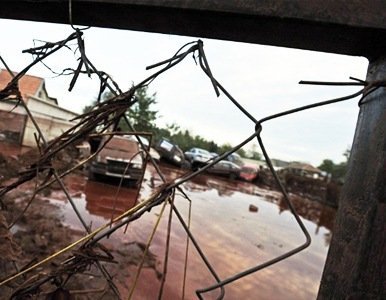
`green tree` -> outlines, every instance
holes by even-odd
[[[334,163],[331,159],[324,159],[322,163],[318,168],[321,170],[326,172],[330,174],[333,174],[335,170],[336,165]]]
[[[248,151],[247,156],[248,158],[256,160],[260,160],[262,159],[262,155],[257,150],[257,146],[254,144],[253,144],[251,149]]]
[[[250,158],[256,160],[262,160],[262,154],[256,151],[255,152],[251,152],[250,154]]]
[[[218,146],[215,142],[211,141],[210,140],[208,147],[207,151],[208,150],[210,152],[212,152],[217,153],[218,151]]]
[[[338,164],[335,164],[331,159],[327,159],[323,160],[322,164],[318,167],[319,169],[328,173],[331,174],[331,178],[336,181],[342,183],[344,182],[344,178],[346,174],[347,170],[347,167],[350,154],[350,149],[348,148],[343,154],[344,158],[345,156],[345,161],[342,162]]]
[[[166,128],[170,133],[171,135],[175,135],[179,133],[180,131],[180,126],[178,125],[174,122],[171,124],[166,124]]]
[[[219,147],[219,153],[224,153],[231,150],[233,147],[228,143],[224,144]]]
[[[241,148],[242,149],[237,150],[236,153],[238,154],[242,157],[247,157],[245,150]]]
[[[155,121],[158,117],[158,111],[152,109],[152,105],[156,104],[156,94],[148,95],[147,87],[142,87],[137,90],[135,94],[137,101],[134,105],[131,106],[126,115],[133,126],[137,131],[141,131],[152,132],[155,136],[160,135],[158,136],[170,137],[170,131],[167,129],[158,129],[155,125]],[[83,113],[90,112],[97,103],[97,99],[94,99],[91,104],[84,107],[83,109]],[[101,100],[102,102],[108,100],[114,96],[112,92],[107,91],[102,95]],[[130,130],[127,124],[124,120],[121,120],[119,126],[123,131],[130,131]],[[175,123],[173,126],[177,126]]]
[[[156,94],[149,95],[148,92],[147,87],[142,87],[137,90],[135,94],[137,101],[128,111],[127,115],[132,124],[137,131],[147,131],[151,132],[155,127],[155,121],[158,117],[158,111],[151,109],[151,106],[157,103],[156,100]]]
[[[84,106],[82,111],[85,113],[89,112],[94,108],[98,101],[96,97],[91,103],[91,104]],[[114,96],[112,92],[108,91],[107,91],[102,95],[101,99],[101,102],[105,101],[109,99]]]
[[[347,162],[342,162],[342,163],[335,165],[334,171],[332,175],[333,175],[332,178],[342,183],[344,182],[344,180],[347,170]]]
[[[351,151],[352,150],[348,147],[343,154],[343,155],[346,159],[346,163],[348,163],[350,157]]]
[[[89,105],[87,105],[83,107],[82,112],[85,113],[90,112],[92,110],[96,103],[96,100],[95,100]]]

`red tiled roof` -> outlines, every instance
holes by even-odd
[[[19,88],[22,96],[26,101],[28,98],[28,96],[36,96],[37,93],[40,87],[44,81],[45,80],[39,77],[28,75],[24,75],[19,81]],[[0,90],[4,89],[7,85],[12,79],[12,78],[8,71],[3,69],[1,69],[0,74]]]

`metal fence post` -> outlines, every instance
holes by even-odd
[[[385,217],[386,195],[386,87],[382,87],[366,97],[360,109],[345,185],[342,191],[333,235],[318,295],[318,300],[327,299],[386,299],[386,223]],[[367,82],[373,82],[379,80],[386,80],[386,56],[370,61],[367,77]]]

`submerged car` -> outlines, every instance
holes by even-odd
[[[241,167],[236,164],[228,161],[222,160],[206,170],[208,173],[223,176],[229,177],[231,179],[235,179],[239,177],[240,175]]]
[[[160,155],[157,150],[153,149],[155,148],[149,146],[149,140],[146,138],[142,136],[138,135],[138,137],[142,143],[144,147],[148,152],[150,156],[155,162],[159,162],[160,160]],[[136,137],[134,135],[130,135],[129,138],[135,141],[138,141]],[[143,148],[141,147],[143,146],[139,145],[141,149]],[[145,151],[144,150],[144,155],[146,155]],[[150,159],[149,157],[148,159]]]
[[[142,178],[144,162],[140,152],[139,142],[131,138],[122,136],[113,136],[107,143],[101,151],[93,159],[89,168],[89,177],[95,177],[95,175],[101,175],[126,179],[137,181]],[[102,143],[109,139],[105,137],[101,142]]]
[[[227,160],[236,164],[240,166],[244,165],[243,164],[242,160],[240,155],[236,153],[232,153],[228,155],[226,159]]]
[[[213,157],[208,151],[200,148],[193,148],[184,153],[185,157],[191,164],[193,168],[195,168],[203,165],[208,164]]]
[[[184,154],[180,148],[175,144],[165,138],[162,138],[157,144],[155,148],[158,152],[161,158],[162,159],[174,165],[181,167],[188,167],[191,165],[185,159]]]
[[[257,178],[259,169],[258,168],[257,166],[253,165],[243,165],[241,168],[240,174],[239,177],[246,181],[252,182],[253,181]]]

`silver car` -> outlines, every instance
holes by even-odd
[[[188,151],[184,153],[186,159],[191,163],[192,167],[201,166],[207,164],[212,159],[212,155],[206,150],[199,148],[193,148]]]

